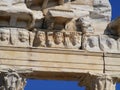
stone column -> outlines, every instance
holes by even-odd
[[[88,75],[86,79],[85,77],[80,79],[80,81],[79,85],[81,86],[85,86],[86,88],[86,90],[115,90],[116,83],[115,79],[108,75],[94,76],[90,76],[90,74],[88,78]]]
[[[25,79],[21,77],[20,76],[17,72],[13,71],[9,71],[7,72],[1,72],[0,77],[0,90],[24,90],[24,88],[26,84],[26,79]]]

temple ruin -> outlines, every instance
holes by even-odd
[[[111,21],[111,6],[108,0],[0,0],[0,90],[24,90],[25,85],[27,85],[26,79],[34,78],[35,79],[63,80],[74,80],[79,81],[78,86],[85,86],[87,90],[115,90],[116,83],[120,82],[120,38],[120,17],[115,20]]]

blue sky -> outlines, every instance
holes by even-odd
[[[76,81],[57,81],[43,80],[27,80],[27,84],[25,88],[25,90],[85,90],[84,87],[80,87],[78,86],[78,82]],[[119,16],[120,16],[120,0],[110,0],[112,7],[112,19],[114,19]],[[116,90],[120,90],[120,85],[118,84],[117,83]]]

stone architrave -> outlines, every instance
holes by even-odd
[[[100,52],[99,44],[99,40],[98,37],[99,39],[98,35],[85,35],[83,39],[83,44],[82,45],[83,49],[87,50],[88,51]]]
[[[117,52],[118,48],[117,47],[117,42],[114,38],[114,37],[109,36],[105,35],[100,35],[100,49],[105,52]]]

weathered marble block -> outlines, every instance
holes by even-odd
[[[49,47],[58,48],[65,48],[64,43],[64,33],[62,32],[48,32],[47,35],[47,39],[48,45]]]
[[[81,32],[66,32],[64,33],[65,35],[65,47],[71,49],[80,49],[81,47],[81,36],[82,38]]]
[[[100,47],[102,51],[107,52],[117,52],[118,48],[117,47],[117,41],[113,38],[115,37],[104,35],[100,35]]]
[[[99,52],[101,51],[99,45],[99,35],[85,35],[83,38],[82,45],[83,49],[88,51]]]
[[[33,44],[34,47],[46,47],[46,33],[43,31],[37,31]]]
[[[10,46],[11,44],[10,39],[11,35],[10,28],[0,28],[0,46]]]
[[[14,47],[30,47],[30,34],[28,30],[24,29],[16,28],[12,28],[11,31],[12,32],[11,35],[11,41]]]

